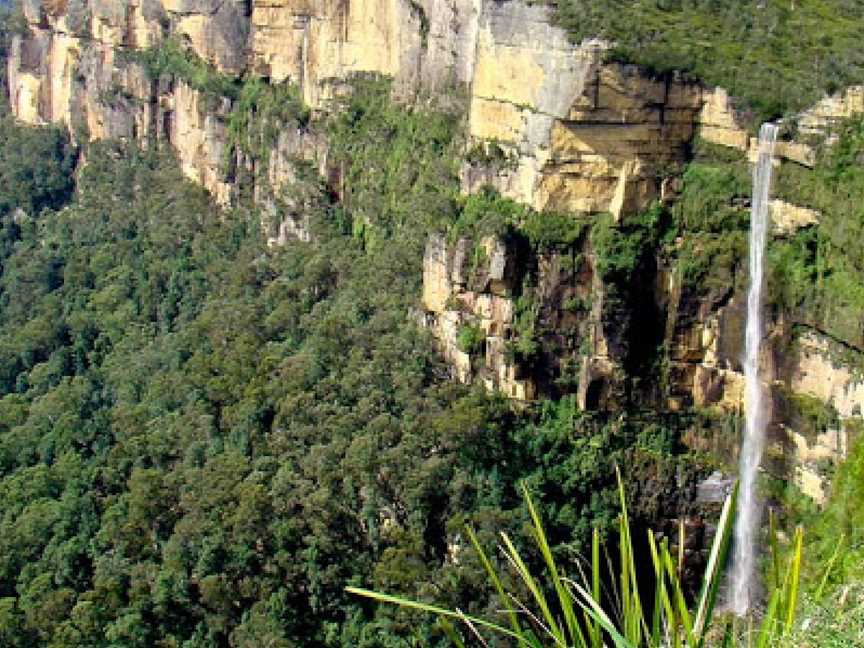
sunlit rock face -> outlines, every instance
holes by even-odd
[[[14,40],[9,61],[10,102],[15,115],[25,123],[64,123],[78,140],[116,138],[170,146],[176,151],[184,175],[206,187],[223,204],[231,203],[242,177],[255,177],[253,194],[268,216],[267,234],[272,244],[311,237],[301,198],[281,190],[294,184],[297,158],[328,174],[326,140],[319,134],[292,126],[283,128],[266,160],[255,160],[232,149],[228,127],[233,101],[208,95],[170,74],[151,79],[133,54],[173,37],[220,73],[237,80],[255,78],[297,84],[306,106],[325,113],[355,74],[380,74],[393,78],[393,95],[403,102],[449,101],[465,103],[467,144],[460,176],[465,193],[487,185],[536,209],[567,212],[589,220],[608,211],[620,225],[655,201],[673,202],[680,187],[679,170],[695,137],[752,155],[755,147],[728,93],[677,75],[653,76],[633,66],[604,62],[602,41],[571,42],[551,21],[548,6],[517,0],[23,0],[29,35]],[[663,258],[638,282],[646,312],[611,307],[607,288],[596,270],[590,243],[581,243],[578,263],[558,253],[531,255],[509,240],[451,241],[435,235],[429,241],[424,262],[423,318],[437,337],[457,379],[480,382],[519,401],[572,392],[583,409],[615,410],[626,403],[628,349],[619,332],[655,330],[642,343],[665,348],[662,373],[643,397],[663,412],[705,408],[735,416],[742,406],[741,348],[743,316],[733,277],[707,294],[692,294]],[[786,420],[775,432],[776,445],[786,449],[803,489],[819,498],[824,486],[820,471],[828,456],[842,456],[864,403],[857,378],[829,353],[830,341],[815,338],[781,361],[774,357],[792,343],[782,321],[774,321],[765,363],[769,380],[792,393],[809,395],[837,409],[839,424],[814,436]],[[824,134],[841,119],[864,111],[864,91],[859,86],[825,99],[797,118],[798,140],[778,142],[777,158],[808,166],[815,162],[810,136]],[[513,354],[517,299],[529,266],[536,275],[537,317],[549,330],[532,365]],[[770,203],[775,236],[787,236],[819,222],[819,212],[777,200]],[[459,332],[468,325],[482,331],[482,343],[469,354],[460,347]],[[473,249],[483,249],[483,264],[469,268]]]
[[[564,43],[559,56],[547,57],[540,52],[497,43],[490,38],[490,44],[478,46],[478,66],[472,93],[470,133],[478,142],[493,142],[502,147],[508,163],[466,166],[464,177],[467,190],[487,183],[497,187],[502,193],[539,209],[588,213],[611,212],[616,219],[639,212],[661,195],[661,169],[685,161],[685,146],[692,138],[701,104],[701,87],[674,79],[652,80],[632,66],[600,63],[602,47],[594,42],[578,48]],[[515,79],[508,94],[507,79]],[[488,74],[482,74],[487,59]]]
[[[480,0],[455,0],[406,2],[402,0],[253,0],[251,18],[250,68],[256,73],[278,81],[289,79],[301,85],[307,104],[321,108],[344,80],[356,73],[371,72],[393,77],[397,94],[409,97],[420,90],[435,91],[447,86],[470,82],[477,21],[482,9]]]
[[[249,75],[298,84],[308,106],[323,111],[354,74],[373,73],[392,77],[395,95],[407,101],[467,92],[469,145],[488,154],[490,147],[501,155],[473,157],[463,170],[463,186],[469,191],[486,184],[536,208],[588,213],[611,212],[617,219],[638,212],[663,194],[662,178],[683,159],[695,132],[708,141],[743,150],[752,149],[752,140],[740,123],[733,101],[722,88],[706,88],[675,74],[656,78],[632,66],[602,63],[603,42],[591,41],[575,44],[550,20],[550,9],[538,3],[479,0],[69,0],[27,0],[22,4],[31,34],[15,42],[9,64],[11,104],[17,117],[31,123],[62,122],[75,129],[87,125],[89,138],[171,136],[173,112],[189,110],[188,88],[178,98],[172,86],[143,78],[141,69],[117,52],[149,48],[171,35],[220,72],[236,78]],[[195,120],[203,131],[192,146],[174,140],[186,172],[220,196],[226,194],[212,156],[224,143],[201,143],[224,135],[203,117]],[[864,90],[853,88],[822,101],[799,117],[799,130],[804,136],[822,132],[842,118],[864,109]],[[814,151],[804,142],[779,142],[778,156],[812,165]],[[219,115],[208,104],[203,112]]]
[[[184,174],[208,188],[220,202],[227,202],[232,190],[225,176],[223,158],[226,141],[224,118],[231,104],[211,101],[183,81],[169,78],[149,79],[142,65],[126,54],[130,50],[158,44],[173,28],[182,37],[210,48],[200,53],[222,67],[241,69],[237,53],[245,51],[245,36],[238,47],[211,31],[244,22],[236,13],[225,15],[232,6],[239,11],[243,3],[160,3],[153,0],[118,2],[103,0],[71,0],[67,3],[30,2],[25,8],[31,35],[15,39],[10,58],[10,100],[17,118],[30,123],[63,123],[79,138],[95,140],[112,138],[169,143],[176,149]],[[188,19],[195,13],[210,26],[192,33]]]
[[[548,8],[516,1],[504,3],[463,0],[406,2],[402,0],[156,0],[40,2],[29,0],[24,8],[32,34],[17,42],[9,65],[13,109],[22,120],[33,123],[62,122],[74,129],[86,124],[89,138],[166,136],[177,149],[185,172],[222,198],[228,193],[213,156],[225,146],[223,132],[204,116],[190,119],[189,108],[203,103],[171,85],[142,78],[142,69],[119,52],[152,47],[170,34],[220,71],[231,76],[256,75],[274,82],[288,80],[298,85],[308,106],[323,110],[354,74],[373,73],[392,77],[396,96],[410,101],[427,95],[468,94],[468,132],[474,146],[500,146],[509,160],[504,170],[495,165],[466,166],[463,173],[466,191],[484,183],[498,187],[504,194],[541,208],[589,212],[612,211],[617,217],[638,211],[660,194],[657,168],[682,159],[684,144],[692,137],[696,115],[702,108],[701,88],[679,80],[649,79],[633,67],[600,64],[603,43],[571,44],[563,31],[551,25]],[[171,139],[175,117],[182,120],[181,139]],[[209,104],[203,112],[220,117]]]
[[[432,235],[427,242],[423,266],[423,292],[424,324],[433,330],[444,356],[452,366],[454,378],[465,384],[479,378],[490,390],[497,390],[518,401],[530,401],[536,396],[536,386],[526,370],[507,351],[507,345],[513,336],[515,300],[514,291],[520,279],[515,250],[504,241],[496,237],[486,237],[476,242],[463,238],[449,244],[444,235]],[[461,339],[465,328],[473,329],[478,337],[474,349],[466,348]],[[478,265],[471,264],[479,251],[483,260]]]
[[[574,45],[563,30],[551,24],[549,7],[517,0],[505,3],[476,0],[29,0],[23,4],[31,35],[15,42],[10,60],[10,91],[13,110],[20,119],[31,123],[62,122],[85,137],[166,138],[176,147],[185,173],[225,200],[231,195],[225,161],[216,159],[225,148],[224,131],[217,123],[231,108],[189,96],[197,90],[164,80],[149,80],[124,51],[149,48],[171,35],[220,72],[235,78],[249,75],[297,84],[308,107],[324,111],[353,75],[371,73],[392,77],[395,95],[408,102],[426,96],[467,95],[469,146],[484,153],[463,166],[462,177],[466,192],[490,184],[503,194],[541,209],[588,213],[611,212],[617,220],[642,210],[654,200],[664,196],[663,177],[686,158],[687,147],[697,131],[706,140],[743,150],[753,146],[747,132],[740,126],[734,103],[721,88],[707,88],[674,74],[656,78],[632,66],[602,63],[604,43],[595,40]],[[813,133],[860,108],[862,93],[854,88],[843,95],[825,100],[801,118],[801,132]],[[779,155],[812,164],[812,150],[802,143],[780,143]],[[194,109],[207,113],[195,118],[188,112]]]

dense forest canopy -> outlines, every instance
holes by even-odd
[[[486,606],[481,566],[447,558],[466,518],[486,537],[525,518],[514,487],[524,477],[538,488],[556,538],[577,550],[593,523],[614,516],[613,463],[654,474],[655,485],[676,481],[678,445],[663,425],[583,419],[571,397],[519,415],[498,397],[451,383],[426,334],[412,323],[426,228],[459,220],[466,203],[458,197],[452,148],[459,121],[454,116],[391,106],[386,83],[364,83],[327,127],[335,154],[347,160],[350,192],[338,205],[312,173],[302,182],[316,243],[265,248],[257,211],[242,207],[223,212],[182,176],[169,153],[109,143],[91,146],[72,190],[74,150],[59,129],[18,127],[8,116],[0,122],[2,195],[3,242],[0,288],[0,638],[8,646],[404,645],[413,632],[434,637],[434,624],[348,599],[342,587],[357,582],[444,599],[468,610]],[[356,214],[377,214],[374,235],[350,226]]]
[[[707,83],[725,88],[740,101],[740,108],[750,112],[755,123],[793,114],[811,105],[822,96],[864,81],[864,54],[859,45],[860,28],[864,21],[864,4],[854,0],[544,0],[554,6],[557,20],[576,41],[599,36],[609,39],[614,45],[612,56],[619,60],[644,66],[659,73],[686,72]]]
[[[716,467],[716,461],[686,449],[681,437],[732,429],[736,422],[705,411],[645,411],[634,401],[616,413],[581,412],[573,394],[519,408],[482,388],[456,384],[416,315],[428,234],[512,236],[537,254],[591,244],[612,305],[626,309],[641,303],[634,279],[659,257],[678,264],[685,291],[708,297],[741,287],[750,181],[746,159],[696,141],[674,205],[657,204],[621,225],[602,215],[589,223],[566,214],[539,214],[489,191],[462,197],[457,173],[464,154],[464,111],[457,98],[410,107],[393,103],[387,80],[359,77],[331,116],[309,114],[294,87],[227,79],[171,42],[138,55],[153,74],[185,75],[210,98],[228,94],[241,108],[226,118],[232,147],[260,156],[280,119],[323,135],[344,177],[338,193],[309,165],[298,164],[294,191],[313,238],[268,248],[261,224],[270,218],[245,197],[223,210],[201,189],[185,180],[170,150],[111,141],[86,146],[86,162],[62,128],[20,126],[2,108],[0,146],[0,644],[11,648],[151,646],[406,646],[447,644],[433,618],[375,606],[344,593],[345,584],[372,586],[476,613],[495,615],[482,566],[464,550],[466,521],[489,547],[504,528],[531,553],[518,483],[524,480],[535,495],[561,564],[573,572],[594,525],[605,531],[615,520],[614,465],[622,467],[637,524],[658,524],[691,502],[696,481]],[[792,11],[786,2],[558,1],[558,18],[577,38],[598,34],[616,39],[615,56],[665,72],[682,69],[733,89],[761,120],[801,108],[814,97],[857,79],[861,55],[851,36],[863,15],[859,2],[801,0]],[[816,169],[783,168],[777,186],[783,197],[824,211],[824,221],[777,242],[771,251],[770,306],[851,345],[864,302],[861,258],[863,122],[854,120],[842,127],[839,146],[821,153]],[[831,581],[861,576],[860,476],[864,459],[860,444],[838,476],[838,492],[824,515],[791,498],[789,518],[812,520],[814,556],[831,558],[833,528],[844,528],[850,549]],[[664,349],[628,359],[628,368],[649,384],[664,371]],[[514,353],[536,355],[542,332],[527,308]],[[14,23],[6,21],[1,45],[5,52]],[[469,350],[476,342],[468,329],[459,343]],[[796,57],[815,62],[812,68],[791,65]],[[811,407],[816,427],[826,408]],[[773,483],[778,501],[791,495]],[[638,338],[645,326],[624,332]]]

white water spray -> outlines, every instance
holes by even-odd
[[[760,345],[763,333],[761,315],[764,253],[769,219],[768,205],[772,172],[772,162],[778,127],[773,124],[762,124],[759,136],[759,156],[754,170],[749,249],[750,286],[748,295],[744,367],[745,379],[745,433],[740,453],[738,511],[734,533],[733,565],[731,579],[731,607],[738,616],[743,616],[749,610],[755,582],[756,539],[761,511],[755,491],[757,473],[762,455],[767,418],[762,384],[759,373]]]

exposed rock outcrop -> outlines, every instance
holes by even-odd
[[[805,136],[821,136],[837,125],[840,120],[864,113],[864,86],[854,86],[846,89],[841,93],[834,94],[821,100],[813,107],[797,117],[798,132]]]
[[[512,168],[495,168],[495,164],[465,169],[467,188],[490,183],[504,194],[539,209],[587,213],[610,212],[617,218],[641,211],[660,195],[663,169],[685,161],[685,147],[693,135],[701,103],[701,87],[678,79],[651,79],[634,67],[616,64],[600,65],[601,47],[597,43],[571,50],[564,60],[578,62],[560,73],[552,63],[532,68],[529,61],[511,60],[512,71],[499,63],[494,75],[480,76],[484,59],[482,44],[478,52],[478,72],[473,86],[470,134],[477,140],[492,140],[501,145],[513,161]],[[499,62],[504,56],[492,49],[485,56]],[[511,80],[509,95],[501,91],[506,85],[503,79]],[[561,83],[562,76],[570,82]]]
[[[433,330],[445,357],[451,364],[456,379],[466,383],[478,376],[488,388],[501,391],[511,398],[521,401],[533,400],[536,394],[536,386],[524,367],[517,362],[508,347],[514,338],[515,290],[520,287],[521,277],[514,250],[498,237],[487,237],[476,243],[463,237],[450,245],[442,234],[430,236],[426,246],[423,271],[424,289],[422,301],[425,312],[425,325]]]
[[[226,133],[221,124],[231,105],[214,108],[189,85],[170,79],[148,80],[141,66],[118,52],[152,47],[170,35],[182,41],[201,58],[228,76],[257,75],[274,82],[286,80],[298,85],[306,104],[324,110],[353,74],[378,73],[394,78],[394,92],[405,99],[467,87],[471,146],[484,153],[492,147],[504,156],[485,160],[481,154],[462,170],[466,191],[487,184],[534,208],[586,213],[611,212],[618,218],[643,210],[652,200],[664,195],[663,178],[686,157],[687,146],[697,129],[709,140],[745,149],[750,141],[739,125],[732,103],[722,90],[705,88],[680,76],[653,78],[633,66],[601,63],[605,44],[591,40],[578,46],[550,22],[549,8],[516,0],[502,3],[483,0],[251,0],[125,0],[74,0],[60,13],[45,8],[54,5],[31,0],[24,6],[32,35],[16,42],[10,62],[12,106],[19,118],[30,123],[61,122],[79,130],[86,124],[89,138],[164,136],[177,150],[185,173],[227,201],[231,177],[225,165]]]
[[[287,191],[301,172],[297,160],[328,174],[326,142],[311,129],[284,124],[268,152],[245,153],[233,144],[228,125],[236,104],[173,73],[155,77],[136,53],[173,38],[236,84],[249,77],[296,84],[307,107],[325,112],[355,74],[374,73],[392,77],[394,95],[404,100],[456,96],[467,101],[468,152],[460,175],[465,192],[487,185],[533,208],[586,216],[609,211],[620,226],[655,201],[673,202],[681,186],[677,175],[695,136],[752,155],[755,146],[728,93],[677,75],[653,76],[633,66],[604,62],[602,41],[574,44],[551,22],[547,5],[519,0],[74,0],[63,2],[24,0],[29,35],[15,39],[8,62],[12,112],[25,123],[64,123],[80,140],[118,138],[173,146],[184,173],[227,204],[249,179],[254,196],[268,214],[267,233],[273,243],[311,238],[304,195]],[[428,241],[424,263],[424,315],[460,381],[478,380],[523,402],[539,395],[573,393],[582,409],[614,409],[626,403],[649,403],[663,412],[705,407],[732,414],[740,410],[743,392],[739,358],[743,327],[741,287],[729,276],[726,288],[696,294],[682,286],[675,268],[660,254],[635,274],[628,295],[645,311],[625,312],[636,303],[616,301],[600,275],[587,237],[569,252],[526,253],[524,242],[496,238],[448,240],[437,234]],[[860,416],[864,398],[858,379],[827,361],[827,351],[807,337],[792,365],[764,359],[774,385],[821,401],[838,410],[842,424],[815,439],[789,428],[802,486],[819,497],[812,467],[825,459],[826,447],[846,449],[848,421]],[[813,136],[825,134],[842,118],[864,111],[864,89],[852,88],[797,116],[799,140],[778,142],[778,157],[810,167],[814,162]],[[776,233],[786,235],[819,221],[819,213],[780,201],[771,202]],[[628,371],[656,360],[657,380],[628,385]],[[790,342],[778,323],[777,344]]]
[[[30,37],[15,39],[9,60],[11,106],[18,118],[29,123],[63,123],[79,138],[98,140],[112,138],[170,143],[175,149],[184,173],[210,190],[219,201],[227,202],[232,189],[225,172],[226,133],[225,119],[231,107],[230,102],[206,97],[182,79],[171,77],[151,79],[142,64],[126,54],[130,49],[155,45],[167,34],[173,16],[168,9],[182,12],[173,17],[191,30],[189,18],[196,4],[169,3],[164,7],[154,0],[132,0],[122,3],[99,1],[85,2],[69,2],[65,15],[50,15],[40,3],[31,2],[25,7],[30,29]],[[196,22],[203,25],[208,21],[226,21],[220,10]],[[219,6],[240,6],[226,1]]]
[[[772,230],[775,235],[787,235],[794,234],[797,230],[819,223],[820,215],[818,211],[792,204],[781,200],[776,199],[770,201],[769,208]]]
[[[432,91],[453,83],[466,83],[470,80],[477,21],[485,3],[480,0],[321,0],[252,0],[250,70],[278,81],[289,79],[301,85],[307,104],[317,108],[323,107],[338,86],[354,73],[373,72],[393,77],[398,94],[409,97],[422,88]]]

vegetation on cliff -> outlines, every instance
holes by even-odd
[[[211,108],[217,106],[223,98],[236,99],[240,92],[240,85],[235,79],[220,73],[211,65],[199,57],[188,47],[175,38],[166,38],[158,44],[145,49],[121,50],[122,58],[142,64],[150,79],[171,78],[183,81],[202,94],[211,103]]]
[[[821,98],[847,86],[864,82],[864,56],[859,43],[860,27],[864,19],[864,6],[856,0],[687,0],[546,0],[554,5],[557,21],[570,32],[575,41],[601,36],[614,42],[612,56],[618,60],[635,63],[661,74],[686,72],[707,83],[723,87],[743,102],[741,108],[750,111],[754,124],[799,111]]]
[[[163,152],[110,142],[91,146],[79,178],[73,178],[76,153],[63,132],[0,124],[0,644],[12,646],[399,646],[443,643],[440,629],[410,612],[376,609],[343,594],[346,582],[397,591],[481,615],[492,611],[481,563],[467,555],[462,529],[468,520],[484,543],[505,528],[536,565],[541,559],[521,532],[529,518],[514,488],[523,479],[535,493],[556,559],[574,574],[578,554],[589,548],[592,527],[615,527],[614,464],[625,466],[637,523],[662,521],[689,506],[702,461],[686,454],[680,436],[698,430],[702,416],[692,411],[636,410],[651,399],[621,399],[619,411],[589,414],[576,407],[574,369],[559,381],[565,396],[517,412],[500,398],[454,383],[416,317],[424,243],[432,230],[479,240],[487,234],[513,237],[533,256],[565,256],[571,272],[593,253],[605,287],[604,322],[625,346],[625,370],[647,395],[665,398],[663,333],[653,286],[661,264],[674,270],[684,292],[720,304],[735,291],[744,254],[749,176],[745,160],[698,142],[675,205],[659,204],[621,223],[536,212],[490,191],[460,197],[457,172],[463,146],[459,111],[393,105],[386,80],[361,78],[328,119],[313,120],[293,86],[226,78],[174,41],[135,56],[152,76],[186,80],[227,122],[230,148],[265,163],[285,121],[327,139],[332,175],[325,180],[299,160],[292,191],[313,239],[270,250],[262,241],[262,214],[245,200],[223,213],[200,189],[182,181],[176,161]],[[773,245],[772,307],[800,325],[819,327],[855,349],[861,334],[860,189],[861,124],[852,121],[812,174],[787,165],[780,173],[782,194],[827,213],[824,221]],[[620,41],[618,55],[667,72],[680,45],[694,73],[721,83],[737,50],[721,40],[693,54],[696,14],[731,21],[717,3],[635,3],[620,17],[642,21],[631,42]],[[546,344],[532,267],[525,285],[515,287],[515,335],[507,351],[538,364]],[[762,118],[795,109],[807,94],[759,83],[749,62],[734,88]],[[852,78],[847,19],[857,17],[857,5],[847,5],[836,24],[837,62],[802,72],[815,93]],[[804,1],[796,19],[769,0],[749,36],[774,48],[822,3]],[[834,524],[851,530],[846,575],[860,553],[855,511],[834,501],[813,542],[822,558]],[[835,496],[858,497],[860,451]],[[482,331],[464,326],[457,340],[464,350],[482,352]],[[571,294],[561,308],[584,315],[592,307]],[[683,20],[657,30],[658,11]]]
[[[864,190],[864,117],[855,117],[841,124],[833,136],[837,141],[823,147],[813,171],[789,163],[781,168],[777,182],[778,196],[797,204],[817,210],[820,216],[818,225],[801,230],[789,239],[772,246],[772,266],[771,285],[777,306],[792,312],[801,323],[822,329],[837,339],[858,349],[864,347],[864,326],[861,322],[861,314],[864,310]]]
[[[570,398],[519,415],[500,399],[451,382],[427,336],[410,318],[419,288],[422,250],[428,228],[458,222],[465,206],[457,196],[454,147],[458,121],[451,115],[395,107],[384,86],[375,82],[361,87],[326,128],[349,188],[342,200],[312,174],[301,180],[314,241],[269,250],[262,242],[259,213],[245,206],[222,213],[199,188],[185,182],[170,155],[112,143],[93,144],[70,197],[70,146],[58,131],[7,126],[7,143],[30,142],[26,161],[6,152],[1,158],[3,233],[0,315],[0,642],[7,646],[261,646],[402,646],[421,636],[433,644],[442,638],[426,619],[369,606],[344,594],[345,583],[373,584],[481,613],[491,604],[482,591],[482,566],[459,553],[464,542],[458,531],[468,519],[484,539],[505,525],[517,539],[525,515],[513,486],[524,477],[534,486],[556,550],[565,562],[588,540],[593,522],[605,528],[614,517],[613,463],[628,466],[628,477],[646,489],[635,513],[640,519],[687,498],[675,490],[683,466],[675,434],[661,426],[623,418],[586,417]]]

